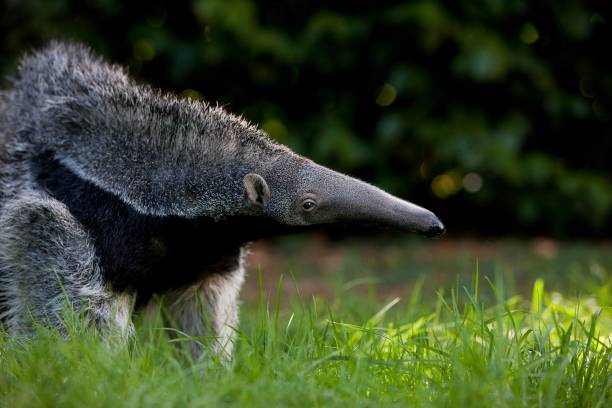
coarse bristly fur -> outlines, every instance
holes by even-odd
[[[167,294],[174,322],[191,335],[212,334],[219,337],[212,349],[231,352],[232,329],[237,325],[238,292],[243,281],[245,249],[251,240],[283,231],[316,224],[353,223],[395,227],[405,230],[439,234],[444,227],[430,211],[392,196],[368,184],[322,167],[271,141],[262,131],[240,118],[207,103],[174,97],[131,80],[122,68],[108,64],[84,46],[56,42],[23,58],[10,89],[0,92],[0,320],[15,333],[28,333],[33,320],[46,320],[59,326],[62,301],[66,299],[101,329],[130,333],[129,313],[133,302],[138,308],[157,294]]]

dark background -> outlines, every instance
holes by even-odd
[[[114,61],[129,66],[131,74],[156,86],[191,97],[215,101],[261,125],[274,138],[318,162],[359,177],[436,211],[454,233],[606,237],[612,225],[612,130],[612,21],[603,1],[552,0],[372,1],[312,1],[196,0],[159,6],[154,3],[112,0],[3,0],[0,16],[0,74],[4,80],[14,73],[17,59],[23,53],[54,38],[80,40]]]

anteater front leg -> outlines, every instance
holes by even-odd
[[[75,219],[64,204],[41,193],[23,193],[17,198],[5,203],[0,213],[0,318],[11,332],[26,334],[31,332],[33,322],[50,323],[64,332],[62,314],[68,305],[105,333],[111,332],[125,338],[131,330],[130,316],[131,302],[125,295],[113,294],[105,284],[98,264],[92,240],[80,223]]]
[[[222,353],[221,358],[230,359],[233,350],[236,328],[238,323],[239,295],[245,276],[244,259],[247,251],[246,247],[241,249],[236,261],[234,268],[226,271],[208,274],[200,281],[184,289],[171,292],[166,298],[167,309],[171,322],[175,324],[179,330],[188,336],[193,336],[194,340],[189,342],[189,347],[195,358],[201,355],[206,343],[210,343],[204,337],[211,339],[211,352],[216,353]]]

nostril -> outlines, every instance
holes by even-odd
[[[438,220],[437,220],[433,222],[431,227],[430,228],[429,235],[432,236],[440,236],[444,234],[446,230],[445,229],[444,225]]]

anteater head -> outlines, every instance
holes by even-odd
[[[438,236],[446,232],[442,222],[430,211],[412,203],[398,198],[370,184],[329,169],[304,158],[293,156],[262,165],[257,170],[244,176],[245,200],[253,213],[272,218],[277,222],[290,226],[305,226],[327,224],[339,224],[390,228],[410,232],[416,232],[431,236]]]

